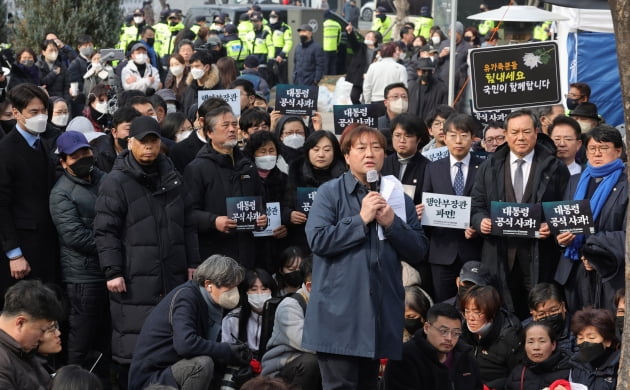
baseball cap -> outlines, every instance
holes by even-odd
[[[302,31],[306,31],[313,32],[313,31],[312,27],[308,24],[303,24],[298,28],[298,32]]]
[[[463,265],[459,275],[461,282],[471,282],[476,285],[485,286],[490,283],[490,278],[487,272],[484,268],[479,261],[468,261]]]
[[[57,149],[59,153],[63,153],[67,155],[70,155],[82,148],[91,148],[90,144],[88,143],[87,139],[83,133],[76,131],[66,131],[61,134],[57,139]]]
[[[138,49],[144,49],[146,52],[147,48],[143,43],[137,43],[132,46],[130,53],[132,53]]]
[[[251,68],[255,68],[259,66],[259,61],[257,56],[255,55],[250,55],[248,56],[247,56],[244,62],[244,66],[251,69]]]
[[[139,140],[141,140],[148,135],[152,134],[160,138],[160,127],[158,123],[154,118],[147,116],[141,116],[133,119],[130,126],[129,136]]]

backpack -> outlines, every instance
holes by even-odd
[[[307,303],[306,302],[303,296],[298,293],[291,293],[293,294],[288,294],[282,297],[271,298],[265,302],[263,308],[261,331],[259,345],[258,358],[261,362],[263,356],[267,349],[267,344],[272,335],[275,319],[275,315],[280,302],[286,298],[291,298],[297,300],[301,307],[305,315]]]

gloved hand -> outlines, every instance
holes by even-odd
[[[241,366],[249,365],[252,358],[252,353],[248,346],[242,342],[238,344],[231,344],[230,347],[232,353],[232,357],[230,361],[230,364]]]

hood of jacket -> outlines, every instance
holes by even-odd
[[[186,79],[186,84],[194,86],[198,89],[203,89],[203,90],[216,88],[220,81],[220,77],[218,68],[215,63],[211,65],[209,72],[203,77],[204,81],[202,86],[199,86],[193,78],[192,73],[189,72]]]

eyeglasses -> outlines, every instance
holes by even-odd
[[[488,137],[483,140],[487,143],[500,143],[505,141],[506,137],[504,136],[498,136],[494,137]]]
[[[408,100],[408,95],[392,95],[387,98],[389,100],[397,100],[402,98],[404,100]]]
[[[604,145],[602,146],[589,146],[587,149],[587,153],[591,154],[592,155],[597,153],[601,153],[603,154],[608,152],[611,148],[610,146]]]
[[[434,120],[431,125],[432,127],[435,126],[443,126],[445,122],[446,121]]]
[[[55,322],[49,326],[45,331],[45,333],[52,333],[54,334],[58,329],[59,331],[59,324],[56,322]]]
[[[567,143],[573,142],[577,140],[577,138],[567,137],[555,137],[551,139],[555,142],[553,143],[558,143],[562,142]]]
[[[478,311],[474,311],[466,309],[464,311],[464,317],[476,318],[479,319],[486,315],[482,312]]]
[[[451,329],[444,327],[435,327],[432,323],[428,323],[430,327],[431,327],[438,331],[438,332],[442,337],[446,337],[450,335],[451,337],[456,338],[460,337],[462,333],[461,329]]]

